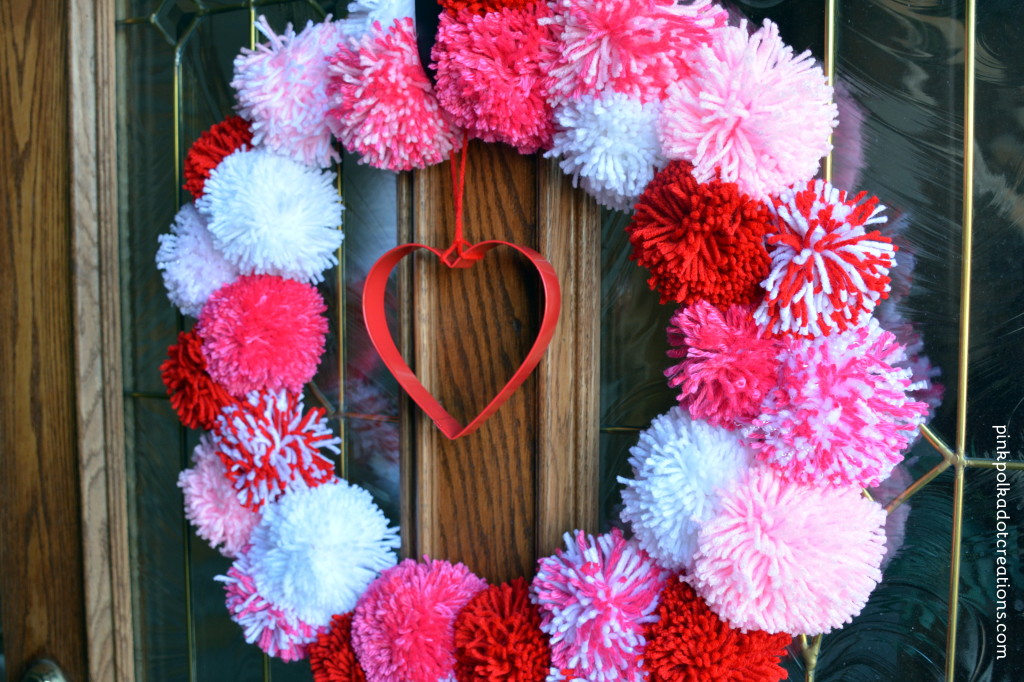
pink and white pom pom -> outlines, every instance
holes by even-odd
[[[766,20],[762,28],[750,35],[745,23],[717,31],[709,46],[701,47],[692,78],[678,79],[669,88],[662,115],[662,140],[667,158],[691,161],[696,179],[703,183],[718,177],[723,181],[737,183],[741,191],[761,201],[793,184],[807,182],[816,172],[821,158],[830,150],[829,136],[836,123],[837,108],[832,99],[832,88],[808,51],[794,58],[792,49],[780,39],[777,26]]]
[[[184,204],[175,217],[170,233],[158,236],[160,245],[156,257],[156,265],[162,272],[163,281],[171,302],[181,310],[182,314],[197,317],[211,294],[221,287],[234,281],[239,275],[238,268],[226,259],[214,244],[213,236],[209,232],[206,219],[192,203]]]
[[[862,488],[875,486],[889,476],[927,412],[926,404],[914,401],[907,393],[913,388],[910,370],[894,367],[905,359],[905,352],[890,332],[882,330],[873,318],[867,326],[836,335],[806,339],[788,338],[780,355],[779,386],[767,396],[759,417],[754,419],[747,435],[759,458],[780,471],[787,478],[807,484]]]
[[[226,605],[232,620],[241,626],[247,643],[257,645],[267,654],[287,662],[301,660],[306,657],[307,646],[326,628],[317,628],[303,621],[288,609],[281,608],[269,601],[258,591],[247,555],[243,553],[235,560],[226,575],[216,576],[216,580],[224,583],[226,594]]]
[[[193,453],[193,467],[180,472],[178,483],[183,492],[186,518],[196,527],[196,534],[224,555],[233,558],[238,556],[249,542],[252,531],[259,521],[261,516],[240,503],[234,488],[227,478],[227,470],[217,454],[216,442],[208,432],[202,436]]]
[[[390,26],[394,21],[406,18],[415,19],[415,5],[414,0],[355,0],[349,3],[346,17],[338,22],[343,33],[350,39],[359,39],[371,31],[377,22],[384,27]]]
[[[662,99],[669,84],[690,74],[695,51],[712,40],[712,30],[725,24],[727,14],[709,0],[678,4],[673,0],[554,0],[551,5],[556,17],[551,20],[559,44],[556,49],[560,57],[551,69],[550,99],[554,106],[583,95],[596,95],[608,88],[646,102]]]
[[[341,440],[329,429],[323,408],[314,408],[304,413],[301,399],[285,391],[261,393],[253,392],[246,399],[224,408],[213,430],[214,442],[240,503],[256,512],[265,504],[276,500],[287,491],[312,487],[334,480],[333,462],[319,453],[325,449],[337,454]]]
[[[887,297],[890,286],[889,269],[893,266],[896,250],[891,241],[877,230],[867,233],[866,226],[885,223],[877,197],[869,197],[863,192],[851,197],[822,180],[811,180],[804,188],[786,190],[770,206],[777,217],[777,232],[767,235],[771,264],[768,277],[761,283],[767,294],[754,314],[755,321],[774,332],[806,336],[826,335],[865,325],[880,300]]]
[[[283,34],[276,34],[262,15],[255,26],[270,41],[251,50],[243,48],[234,63],[234,77],[231,84],[236,90],[240,115],[251,122],[254,143],[306,165],[323,168],[340,159],[332,144],[332,134],[327,113],[329,108],[327,60],[344,36],[338,22],[309,22],[304,30],[297,35],[290,23]]]
[[[445,160],[455,145],[458,136],[454,126],[443,113],[420,61],[412,19],[407,17],[395,21],[386,29],[379,24],[359,39],[341,46],[331,60],[330,112],[337,137],[346,149],[361,156],[360,162],[379,168],[400,171],[422,168]]]
[[[835,489],[803,485],[787,480],[769,467],[758,467],[750,471],[743,482],[724,491],[721,511],[701,527],[691,584],[714,612],[738,629],[816,635],[841,626],[860,613],[881,576],[879,567],[885,552],[885,511],[880,505],[862,496],[860,488]]]
[[[540,560],[537,574],[532,583],[532,599],[541,612],[541,630],[550,636],[553,664],[557,669],[573,669],[577,675],[593,682],[620,680],[638,682],[646,677],[641,665],[645,641],[643,634],[644,624],[658,620],[654,613],[660,592],[668,576],[634,540],[625,540],[620,530],[614,529],[609,533],[594,538],[581,531],[565,535],[567,550]]]

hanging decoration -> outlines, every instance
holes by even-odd
[[[838,119],[832,88],[808,52],[796,56],[770,21],[752,28],[709,0],[444,0],[430,79],[419,60],[413,3],[406,0],[356,0],[346,18],[275,33],[262,17],[255,26],[267,41],[238,55],[233,82],[238,112],[199,136],[185,160],[183,182],[194,201],[182,207],[156,255],[172,304],[199,321],[171,347],[160,372],[183,425],[205,431],[179,483],[196,533],[234,561],[223,577],[228,611],[250,643],[288,662],[308,657],[317,682],[522,682],[740,679],[771,682],[787,678],[780,664],[792,635],[826,633],[858,615],[881,576],[887,515],[862,489],[885,483],[941,393],[920,342],[890,298],[905,295],[912,261],[899,255],[879,199],[813,179]],[[561,169],[606,207],[635,211],[628,232],[632,255],[663,303],[679,304],[668,329],[667,381],[680,403],[639,435],[624,484],[622,520],[633,534],[567,532],[565,549],[539,561],[535,578],[490,586],[464,566],[434,559],[397,561],[398,534],[366,491],[335,476],[332,458],[340,445],[321,408],[305,409],[300,395],[324,353],[327,309],[315,286],[337,262],[342,206],[330,167],[342,147],[373,166],[399,172],[451,160],[456,226],[449,245],[400,244],[370,267],[363,295],[364,320],[374,345],[405,391],[448,438],[467,437],[498,409],[534,369],[555,332],[561,299],[556,271],[539,252],[506,241],[466,241],[462,216],[466,147],[473,138],[559,159]],[[521,367],[477,417],[462,425],[418,382],[390,335],[384,306],[387,277],[404,257],[419,251],[449,268],[469,268],[497,248],[514,250],[539,275],[544,295],[539,332]]]

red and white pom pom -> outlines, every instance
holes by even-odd
[[[398,172],[436,164],[446,159],[456,144],[456,129],[444,115],[420,61],[412,18],[401,18],[385,29],[378,24],[364,36],[348,45],[341,45],[331,60],[331,86],[329,92],[332,108],[329,114],[334,120],[335,134],[347,150],[361,156],[361,163]]]
[[[907,356],[892,334],[881,329],[873,318],[867,326],[835,335],[810,339],[787,339],[780,357],[779,386],[766,397],[760,416],[753,420],[748,436],[759,457],[791,479],[815,485],[830,484],[838,486],[871,487],[888,478],[927,412],[926,404],[914,401],[907,393],[912,387],[910,370],[895,368]]]
[[[559,44],[556,49],[560,57],[551,70],[550,97],[554,106],[583,95],[596,95],[607,88],[627,94],[644,102],[661,100],[669,84],[689,74],[696,49],[712,40],[712,30],[725,24],[727,13],[709,0],[699,0],[686,4],[678,4],[673,0],[553,0],[551,4],[556,16],[552,21]]]
[[[301,620],[294,612],[280,607],[269,601],[258,591],[247,555],[243,553],[234,562],[226,574],[214,578],[224,584],[226,595],[226,605],[232,620],[241,626],[247,643],[256,645],[269,656],[276,657],[288,662],[305,658],[308,645],[316,640],[323,630]]]
[[[301,398],[282,392],[251,393],[246,400],[224,408],[212,432],[217,453],[226,467],[226,474],[234,489],[239,502],[257,512],[267,503],[274,502],[288,490],[301,490],[334,480],[334,463],[319,453],[323,448],[338,455],[341,440],[329,429],[323,408],[313,408],[304,413]]]
[[[625,540],[620,530],[615,530],[595,538],[582,531],[565,535],[567,550],[540,560],[537,574],[532,583],[534,601],[542,613],[541,629],[550,636],[553,665],[561,669],[574,669],[574,674],[594,682],[621,680],[639,682],[644,679],[641,662],[645,642],[643,634],[644,625],[654,620],[658,597],[668,575],[634,540]]]
[[[231,84],[237,91],[239,113],[252,123],[253,142],[306,165],[324,168],[340,158],[332,143],[332,134],[327,114],[330,105],[327,97],[328,59],[344,36],[338,22],[310,23],[297,35],[290,23],[282,34],[275,33],[264,17],[260,17],[255,26],[269,41],[252,49],[243,49],[234,62],[234,77]]]
[[[520,153],[529,154],[550,147],[553,131],[552,112],[547,100],[547,74],[556,55],[550,24],[538,21],[552,15],[547,3],[537,2],[523,8],[506,8],[480,15],[466,9],[457,14],[443,13],[432,53],[437,72],[436,87],[437,99],[455,124],[463,128],[468,136],[488,142],[502,142],[517,148]]]
[[[215,245],[205,217],[189,202],[183,206],[176,215],[169,234],[160,235],[158,239],[160,244],[156,257],[157,268],[161,270],[164,284],[171,302],[181,310],[182,314],[197,317],[211,294],[221,287],[234,281],[239,275],[239,269],[226,258]]]
[[[762,286],[767,293],[754,314],[756,322],[774,332],[806,336],[826,335],[865,325],[880,300],[887,297],[890,286],[889,270],[894,263],[895,245],[877,230],[867,233],[864,227],[886,222],[877,198],[862,192],[852,198],[823,180],[812,180],[804,188],[787,190],[775,200],[772,208],[777,217],[774,233],[768,235],[771,269]]]
[[[355,0],[348,4],[348,11],[346,17],[338,22],[343,33],[350,39],[359,39],[374,29],[374,24],[378,23],[384,27],[390,26],[394,21],[406,18],[415,19],[415,0]]]
[[[701,48],[693,77],[677,80],[669,89],[662,115],[662,138],[667,158],[691,161],[695,177],[703,183],[717,176],[724,181],[737,183],[742,191],[761,201],[793,184],[807,182],[816,172],[821,158],[830,150],[829,136],[836,123],[836,106],[832,100],[832,88],[808,51],[794,58],[792,49],[779,38],[777,26],[767,20],[762,28],[750,35],[744,22],[740,27],[728,27],[716,32],[711,45]]]

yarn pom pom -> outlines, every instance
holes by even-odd
[[[690,567],[696,548],[697,533],[701,525],[717,512],[721,490],[737,482],[752,464],[753,452],[739,434],[690,417],[678,406],[654,419],[649,428],[640,434],[639,442],[630,450],[634,479],[618,478],[623,485],[621,519],[631,526],[638,545],[663,567],[676,571]]]
[[[358,40],[371,31],[375,23],[379,23],[383,27],[391,26],[394,21],[408,17],[415,19],[415,5],[414,0],[356,0],[348,4],[348,13],[345,19],[340,20],[341,29],[346,36]]]
[[[283,388],[296,393],[300,392],[304,384],[312,379],[324,349],[327,330],[326,307],[318,291],[311,285],[266,275],[245,276],[215,292],[202,312],[196,328],[203,341],[202,349],[210,376],[236,397],[241,397],[254,390]]]
[[[205,215],[216,246],[243,274],[271,274],[306,282],[322,282],[322,272],[338,263],[335,254],[344,237],[338,227],[341,222],[342,205],[334,184],[334,173],[320,171],[263,150],[236,151],[214,169],[206,183],[204,196],[197,202],[197,208]]]
[[[758,284],[768,274],[769,258],[764,242],[764,236],[770,228],[771,215],[768,207],[740,192],[736,184],[714,180],[701,184],[693,177],[691,164],[675,161],[657,174],[637,203],[632,223],[626,228],[633,248],[631,259],[650,271],[649,286],[659,291],[662,304],[672,302],[690,304],[702,299],[720,307],[738,303],[755,303],[761,294]]]
[[[743,482],[724,491],[721,512],[701,527],[692,580],[697,592],[717,614],[738,629],[793,633],[820,634],[847,623],[860,612],[881,576],[879,566],[885,550],[885,510],[862,495],[859,489],[804,486],[787,480],[769,467],[758,467],[750,471]]]
[[[451,679],[455,674],[454,637],[454,623],[457,615],[470,599],[486,587],[485,581],[471,573],[465,566],[438,560],[420,564],[409,558],[384,573],[372,583],[360,600],[353,618],[352,633],[353,645],[369,682],[416,682]]]
[[[357,660],[351,641],[351,627],[352,613],[334,616],[329,628],[319,634],[316,640],[308,646],[308,654],[314,682],[365,682],[365,676]]]
[[[234,489],[228,480],[226,469],[217,454],[216,444],[209,434],[204,434],[193,452],[193,467],[182,471],[178,479],[178,486],[183,491],[186,517],[196,528],[196,534],[224,555],[233,558],[238,556],[249,543],[250,536],[259,519],[259,515],[240,504]]]
[[[184,187],[196,200],[203,195],[205,182],[212,170],[225,158],[236,151],[251,148],[253,135],[249,122],[238,116],[231,116],[203,132],[190,148],[183,162],[183,173],[185,180]]]
[[[837,111],[827,79],[808,51],[794,58],[792,48],[782,42],[776,25],[766,19],[762,28],[750,35],[745,23],[718,31],[709,46],[702,47],[692,78],[680,79],[669,87],[662,118],[662,139],[667,157],[692,161],[697,181],[706,182],[715,178],[738,183],[741,191],[761,201],[793,184],[806,182],[816,173],[821,158],[830,150],[829,136],[836,123]]]
[[[329,429],[323,408],[313,408],[304,414],[302,401],[288,393],[263,393],[253,392],[245,400],[226,407],[218,418],[213,432],[218,454],[227,469],[227,476],[236,491],[239,502],[257,512],[265,503],[273,502],[288,490],[299,490],[333,480],[333,463],[318,452],[326,448],[337,455],[341,441]]]
[[[538,0],[438,0],[438,4],[448,12],[454,14],[464,10],[477,14],[483,14],[487,12],[499,12],[503,9],[507,8],[519,10],[528,8]]]
[[[459,614],[455,622],[454,639],[456,659],[456,677],[459,682],[544,682],[551,663],[551,653],[546,637],[540,629],[540,614],[530,601],[528,583],[521,577],[509,583],[488,587],[474,597]]]
[[[252,533],[249,554],[251,572],[262,595],[276,605],[291,610],[302,620],[318,627],[329,625],[333,615],[350,611],[372,580],[382,571],[395,565],[395,550],[401,544],[395,528],[389,527],[388,521],[366,490],[339,479],[308,489],[290,491],[275,503],[264,506],[260,523]]]
[[[346,149],[361,156],[361,162],[376,167],[396,171],[421,168],[441,162],[449,155],[456,142],[455,129],[443,114],[420,62],[412,18],[397,19],[386,31],[378,25],[350,45],[342,45],[331,59],[331,86],[329,92],[333,107],[329,114],[334,119],[335,133]]]
[[[542,148],[550,147],[553,130],[551,109],[547,102],[546,75],[555,56],[550,24],[538,24],[538,19],[551,16],[547,3],[536,2],[523,8],[506,8],[481,15],[465,10],[456,15],[443,12],[432,56],[437,72],[436,89],[437,99],[455,124],[465,129],[466,135],[488,142],[502,142],[517,148],[521,154],[531,154]]]
[[[553,23],[559,44],[556,49],[560,57],[551,70],[550,96],[554,105],[588,94],[593,95],[610,88],[646,102],[660,100],[669,84],[691,73],[690,64],[696,49],[712,40],[712,30],[725,24],[727,14],[709,0],[699,0],[683,5],[671,0],[553,0],[551,4],[557,16]]]
[[[762,402],[777,384],[779,341],[761,333],[753,321],[749,306],[732,305],[723,312],[705,301],[699,301],[690,306],[678,309],[671,318],[668,329],[669,357],[682,360],[665,371],[669,386],[680,389],[678,399],[694,419],[705,419],[714,425],[732,429],[749,422],[759,414]]]
[[[156,257],[156,265],[162,272],[163,281],[170,301],[181,310],[182,314],[197,317],[211,294],[221,287],[235,280],[239,273],[237,267],[226,259],[216,247],[204,216],[198,212],[194,205],[190,203],[182,206],[171,225],[171,233],[158,236],[160,245]]]
[[[644,645],[643,626],[657,617],[653,615],[659,593],[667,576],[635,541],[624,539],[620,530],[613,528],[610,533],[593,538],[582,531],[565,535],[567,550],[540,560],[533,584],[533,600],[539,607],[542,619],[541,628],[550,638],[553,665],[561,669],[573,669],[575,675],[594,682],[616,680],[641,681],[641,663]]]
[[[266,599],[258,590],[252,575],[247,555],[243,553],[234,562],[226,574],[214,578],[223,583],[227,594],[226,603],[231,619],[242,627],[245,641],[250,644],[256,644],[269,656],[278,657],[287,662],[302,660],[306,655],[307,646],[317,638],[319,631],[316,627],[304,622],[289,610],[280,608]]]
[[[324,168],[340,158],[333,146],[327,111],[328,59],[344,36],[338,22],[307,23],[307,27],[297,35],[290,23],[283,34],[276,34],[262,15],[255,26],[269,41],[251,50],[244,47],[234,62],[234,77],[231,84],[237,92],[238,110],[242,116],[252,122],[253,142],[302,164]]]
[[[895,248],[891,241],[877,230],[866,234],[864,225],[881,224],[886,220],[876,197],[867,198],[864,192],[851,198],[825,181],[813,179],[801,190],[788,190],[775,200],[773,210],[777,214],[776,231],[768,237],[771,256],[771,272],[762,284],[767,293],[755,315],[756,320],[773,331],[809,336],[823,335],[861,326],[867,321],[879,300],[887,297],[890,286],[889,269],[893,265]]]
[[[648,682],[690,682],[747,680],[761,682],[776,682],[787,678],[787,673],[780,663],[792,638],[785,634],[770,634],[760,631],[740,632],[732,628],[711,611],[687,583],[675,579],[661,593],[657,610],[658,621],[648,625],[646,631],[647,644],[644,656],[644,667],[648,672]]]
[[[753,421],[748,435],[760,458],[794,480],[814,484],[830,483],[839,486],[873,487],[888,477],[893,467],[900,461],[914,431],[927,413],[927,405],[912,400],[907,393],[911,386],[909,369],[897,369],[893,366],[905,359],[905,352],[890,332],[883,331],[872,318],[867,326],[836,335],[808,340],[789,338],[780,355],[779,386],[766,397],[761,415]]]
[[[178,333],[177,344],[168,347],[168,358],[160,367],[161,377],[167,390],[171,405],[183,425],[191,429],[212,429],[217,417],[223,407],[235,402],[224,388],[211,379],[206,370],[206,363],[202,351],[202,341],[194,331]]]
[[[657,172],[668,163],[662,155],[657,131],[660,103],[652,102],[645,104],[627,95],[608,90],[598,95],[583,95],[579,99],[567,102],[555,111],[555,121],[558,127],[548,157],[561,157],[560,166],[564,172],[573,176],[574,181],[603,205],[616,210],[629,210]]]

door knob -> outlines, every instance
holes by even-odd
[[[67,679],[63,672],[57,664],[50,660],[46,659],[41,659],[33,663],[25,673],[21,679],[22,682],[67,682]]]

